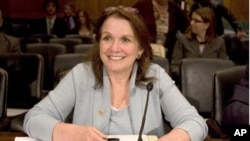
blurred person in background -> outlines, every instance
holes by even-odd
[[[63,19],[59,17],[58,16],[57,14],[59,10],[60,6],[58,1],[56,0],[44,0],[43,5],[43,9],[46,15],[35,24],[34,29],[34,34],[50,34],[55,35],[58,37],[64,37],[67,31],[67,26]]]
[[[2,12],[0,8],[0,55],[6,54],[9,53],[21,53],[20,42],[20,40],[18,38],[8,35],[4,32],[4,25],[3,27],[4,22]]]
[[[64,5],[64,16],[63,18],[67,25],[68,33],[71,33],[72,31],[76,26],[76,21],[75,12],[75,8],[73,4],[69,3],[68,3]]]
[[[224,34],[224,30],[225,30],[223,23],[223,19],[229,23],[234,31],[238,39],[242,39],[244,37],[248,35],[242,30],[242,29],[239,25],[239,23],[231,11],[226,8],[222,3],[222,0],[194,0],[194,4],[191,7],[191,11],[190,13],[192,13],[192,11],[198,7],[209,7],[213,9],[215,14],[215,18],[216,24],[215,30],[217,34],[218,35],[220,36]]]
[[[191,19],[189,28],[187,30],[184,34],[180,33],[178,34],[176,43],[174,48],[171,65],[170,69],[171,71],[171,75],[176,82],[179,83],[179,67],[181,62],[183,58],[213,58],[228,59],[225,43],[223,38],[219,36],[215,33],[215,19],[214,21],[215,16],[213,11],[211,8],[207,7],[197,7],[197,9],[194,9],[190,15],[191,15],[190,19]]]
[[[76,28],[75,28],[73,33],[75,34],[87,36],[95,38],[94,37],[94,29],[95,29],[93,24],[91,23],[90,18],[88,12],[82,9],[79,9],[76,13]]]
[[[162,45],[166,48],[167,53],[166,54],[167,58],[171,61],[172,54],[174,45],[175,45],[176,39],[176,34],[178,31],[183,32],[185,31],[189,24],[189,22],[188,18],[185,13],[181,10],[180,6],[174,2],[170,0],[139,0],[133,7],[137,8],[139,11],[139,13],[147,27],[150,33],[151,37],[151,43],[156,43]]]

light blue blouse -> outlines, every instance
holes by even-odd
[[[113,123],[111,125],[112,130],[109,130],[111,116],[110,87],[108,75],[105,68],[103,70],[103,75],[104,87],[97,89],[94,88],[95,83],[95,79],[90,62],[85,62],[77,65],[64,77],[54,90],[50,91],[48,96],[36,105],[26,114],[24,122],[24,131],[30,136],[38,139],[47,141],[51,140],[53,129],[58,122],[64,121],[73,109],[73,124],[84,125],[90,125],[95,127],[105,134],[113,134],[118,133],[118,126]],[[207,136],[208,129],[204,120],[197,112],[195,108],[190,104],[180,92],[170,77],[163,68],[156,64],[151,64],[146,76],[154,76],[157,80],[153,82],[153,89],[150,94],[145,124],[143,134],[150,135],[155,135],[159,137],[165,134],[163,120],[169,121],[172,127],[184,129],[189,135],[192,141],[201,141]],[[139,87],[135,85],[136,72],[138,67],[135,63],[130,80],[130,101],[129,105],[130,109],[129,112],[131,120],[130,127],[131,125],[131,131],[127,131],[127,133],[138,134],[140,130],[142,117],[144,112],[145,105],[147,94],[147,89]],[[123,119],[127,120],[128,116]]]

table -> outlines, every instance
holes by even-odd
[[[14,141],[15,137],[18,136],[22,137],[23,136],[28,136],[23,132],[0,132],[0,141]]]
[[[15,137],[24,137],[28,135],[23,132],[0,132],[0,141],[14,141]],[[203,141],[229,141],[229,139],[212,139],[208,138]],[[157,141],[157,137],[155,136],[148,136],[149,141]]]

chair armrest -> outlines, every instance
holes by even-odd
[[[209,131],[209,135],[213,138],[215,138],[226,139],[230,137],[225,133],[224,132],[218,123],[215,119],[207,119],[206,121]]]

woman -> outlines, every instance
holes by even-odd
[[[25,117],[24,126],[25,131],[29,136],[43,140],[64,141],[72,141],[85,140],[104,141],[107,135],[123,134],[126,135],[139,133],[147,95],[146,84],[151,81],[154,85],[150,95],[147,116],[152,115],[155,117],[146,120],[143,132],[143,134],[158,135],[160,141],[167,140],[175,141],[177,139],[188,141],[190,140],[197,141],[203,140],[207,134],[207,127],[203,118],[199,115],[194,107],[190,105],[177,88],[174,83],[165,71],[158,65],[150,63],[153,56],[146,28],[142,21],[137,17],[137,9],[120,7],[106,8],[97,25],[96,46],[91,49],[88,55],[88,62],[79,64],[72,69],[61,81],[54,90],[51,91],[48,96],[30,110]],[[173,128],[171,132],[165,134],[163,124],[164,119],[170,122]],[[72,124],[64,122],[66,118],[73,109],[73,119]],[[41,123],[42,120],[47,122]]]
[[[213,10],[207,7],[199,7],[191,13],[191,20],[190,25],[185,34],[178,33],[177,39],[178,38],[174,48],[171,65],[171,72],[172,77],[178,81],[179,73],[179,66],[183,58],[214,58],[227,59],[226,47],[225,46],[224,39],[216,35],[215,30],[214,14]]]
[[[87,12],[81,9],[76,12],[76,17],[77,21],[75,31],[74,29],[73,34],[75,34],[87,36],[93,37],[94,33],[94,28],[90,21],[89,16]]]

